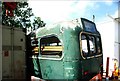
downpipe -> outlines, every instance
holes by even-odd
[[[14,29],[15,28],[11,27],[11,74],[12,72],[11,76],[12,74],[12,79],[16,78],[15,77],[14,62]]]

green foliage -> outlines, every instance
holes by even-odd
[[[37,29],[38,28],[41,26],[41,27],[45,26],[45,23],[42,21],[41,21],[40,17],[35,17],[33,24],[33,29]]]
[[[17,6],[15,10],[13,11],[14,15],[15,16],[9,17],[11,16],[6,16],[6,10],[4,6],[4,1],[2,4],[2,25],[5,25],[14,27],[27,28],[31,28],[29,27],[33,28],[30,30],[34,30],[40,27],[46,26],[44,25],[46,24],[42,21],[41,21],[40,17],[34,17],[34,14],[32,12],[32,8],[29,7],[27,2],[17,2]],[[34,21],[32,22],[31,23],[32,16]]]

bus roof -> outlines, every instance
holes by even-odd
[[[78,23],[74,21],[61,21],[63,22],[59,22],[54,24],[48,25],[44,27],[37,29],[36,33],[37,37],[40,36],[48,34],[53,34],[51,33],[56,34],[62,32],[62,30],[67,29],[73,31],[75,31],[76,28],[78,28],[82,30],[82,26]]]
[[[94,33],[98,32],[97,33],[99,32],[97,31],[95,23],[84,18],[78,18],[80,19],[76,19],[71,21],[63,21],[49,25],[47,25],[44,27],[37,29],[36,34],[37,37],[41,37],[46,35],[55,34],[59,34],[66,29],[68,29],[68,31],[74,31],[72,32],[80,31],[78,32],[83,31],[85,31]]]

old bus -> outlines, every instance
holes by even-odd
[[[38,43],[37,47],[36,47],[33,49],[35,53],[32,55],[32,59],[34,66],[34,72],[37,77],[47,80],[53,80],[51,81],[60,80],[78,80],[82,79],[87,80],[91,79],[91,78],[99,73],[102,73],[103,56],[102,51],[101,37],[99,32],[97,30],[95,23],[91,21],[84,18],[80,18],[79,20],[75,21],[67,21],[56,23],[55,24],[40,28],[35,32],[35,38],[37,39]]]

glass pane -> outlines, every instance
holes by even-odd
[[[84,23],[85,30],[91,32],[96,32],[97,31],[96,28],[95,24],[93,22],[85,21],[84,19],[83,23]]]
[[[97,37],[96,41],[97,39],[97,51],[99,55],[102,51],[101,46],[101,42],[99,37]]]
[[[41,38],[40,42],[40,46],[41,50],[40,48],[41,52],[41,55],[44,55],[52,57],[60,57],[62,54],[62,45],[60,41],[57,37],[53,36],[49,36],[51,37],[47,37]]]
[[[88,54],[88,50],[87,41],[87,37],[84,35],[82,35],[82,42],[81,40],[82,44],[82,52],[83,56],[87,56]]]
[[[89,36],[89,42],[90,50],[90,54],[92,54],[96,53],[95,40],[94,36]]]

